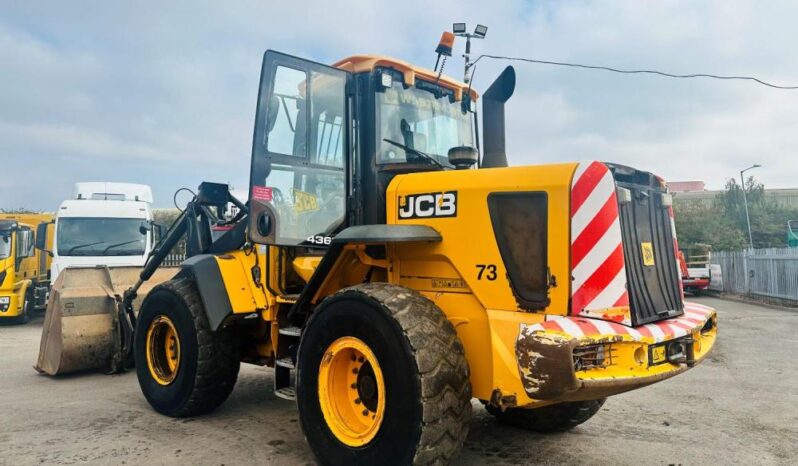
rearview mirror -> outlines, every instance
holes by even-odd
[[[155,236],[152,241],[156,241],[156,237],[159,242],[161,238],[163,238],[164,231],[166,228],[164,224],[153,222],[152,225],[155,231]]]
[[[152,230],[152,228],[151,223],[147,221],[143,221],[140,226],[139,228],[139,232],[143,235],[145,235]]]
[[[35,248],[42,251],[46,250],[47,230],[48,223],[42,223],[37,226],[35,244]]]

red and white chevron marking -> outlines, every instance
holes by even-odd
[[[575,171],[571,191],[571,253],[572,287],[572,314],[599,317],[605,309],[629,307],[629,301],[615,182],[609,169],[602,163],[593,161],[580,163]],[[631,326],[631,316],[627,309],[626,314],[617,312],[604,316]]]
[[[547,316],[547,321],[535,324],[521,324],[521,335],[528,335],[538,332],[557,332],[566,334],[577,339],[589,339],[620,335],[626,340],[657,343],[685,336],[702,327],[716,313],[713,308],[694,303],[685,303],[685,311],[683,315],[653,323],[635,327],[630,327],[613,322],[603,320],[578,317]]]

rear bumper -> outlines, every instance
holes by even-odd
[[[683,289],[697,289],[702,290],[708,288],[710,282],[710,278],[692,278],[682,277]]]
[[[655,323],[632,328],[611,322],[575,317],[567,317],[532,325],[522,325],[516,345],[516,356],[525,393],[533,400],[555,402],[597,399],[642,387],[676,375],[687,370],[704,359],[713,347],[717,333],[717,318],[714,309],[686,302],[684,315]]]

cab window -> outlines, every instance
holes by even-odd
[[[261,101],[262,127],[264,154],[253,153],[252,199],[258,216],[258,209],[266,209],[273,217],[271,237],[260,241],[284,245],[328,245],[333,234],[345,222],[346,181],[344,156],[346,152],[346,88],[347,74],[340,70],[275,53],[275,63],[271,69],[265,64],[264,75],[274,82],[263,81],[261,93],[268,93]]]
[[[18,230],[16,236],[17,241],[16,248],[16,258],[23,258],[33,256],[34,252],[34,246],[33,235],[31,230]]]

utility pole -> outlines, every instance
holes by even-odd
[[[755,164],[741,171],[740,172],[742,186],[741,187],[743,195],[744,205],[746,216],[749,240],[749,248],[744,252],[743,257],[744,278],[744,282],[746,293],[750,293],[750,286],[748,261],[748,257],[753,250],[753,244],[749,212],[747,202],[746,188],[745,186],[744,173],[749,170],[760,167],[760,164]]]
[[[745,172],[752,169],[762,167],[758,164],[751,165],[752,166],[740,171],[741,181],[741,187],[743,195],[744,205],[746,217],[747,225],[749,240],[749,249],[753,249],[752,231],[751,228],[749,212],[747,201],[746,189],[744,177]]]

